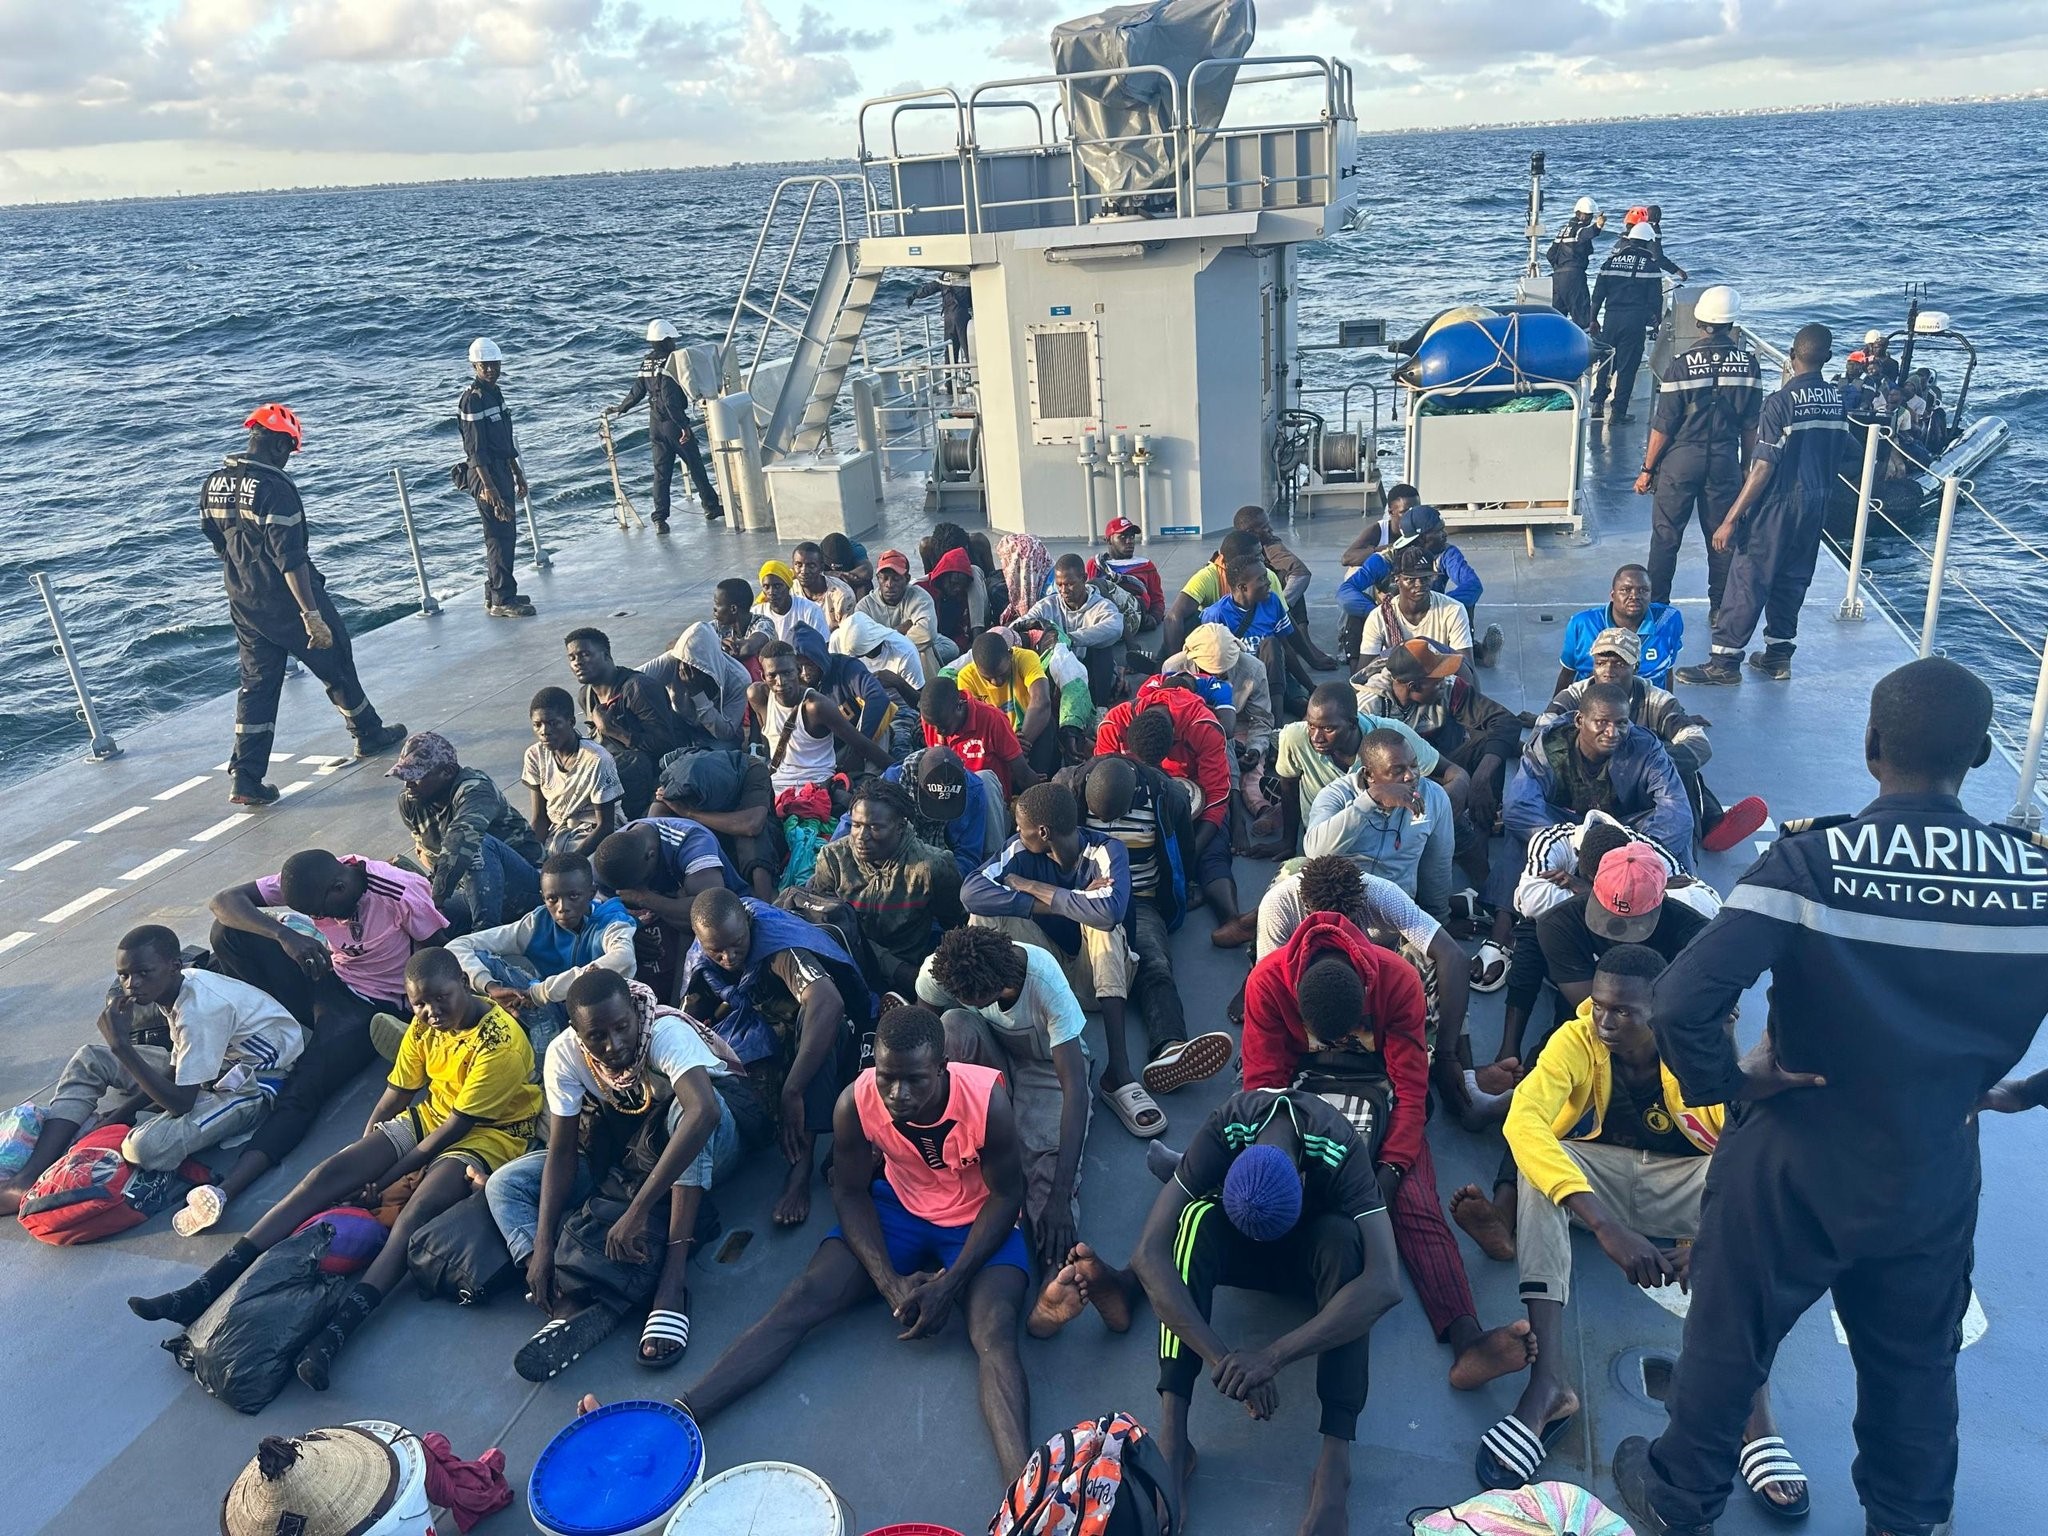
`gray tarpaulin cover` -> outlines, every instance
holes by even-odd
[[[1076,82],[1068,88],[1068,106],[1083,168],[1104,197],[1172,191],[1173,90],[1193,109],[1186,114],[1197,127],[1215,129],[1224,115],[1236,71],[1230,67],[1202,70],[1189,103],[1189,75],[1201,60],[1242,58],[1251,50],[1256,24],[1252,0],[1156,0],[1152,3],[1117,6],[1055,27],[1051,40],[1055,69],[1063,75],[1155,65],[1171,74],[1176,86],[1149,70]],[[1131,138],[1123,144],[1087,144],[1087,140]]]

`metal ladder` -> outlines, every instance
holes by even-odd
[[[780,332],[794,339],[785,372],[772,400],[756,397],[763,453],[771,458],[816,449],[824,442],[842,383],[860,345],[862,332],[882,275],[880,269],[861,269],[847,204],[851,200],[855,217],[863,219],[867,187],[858,175],[812,175],[784,179],[770,198],[725,336],[730,349],[749,319],[760,326],[752,356],[741,372],[742,387],[752,390],[768,356],[769,342]],[[764,306],[752,297],[778,218],[792,209],[795,222],[771,297]],[[799,259],[822,247],[822,271],[799,320],[792,315],[801,302],[790,290]]]

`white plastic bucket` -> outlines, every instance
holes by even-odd
[[[349,1422],[349,1426],[374,1434],[389,1447],[397,1461],[399,1472],[398,1486],[384,1514],[365,1532],[365,1536],[435,1536],[432,1506],[426,1491],[427,1455],[416,1434],[389,1421],[361,1420]]]
[[[845,1536],[851,1527],[851,1511],[842,1498],[817,1474],[789,1463],[766,1461],[734,1466],[700,1483],[682,1502],[667,1526],[665,1536]]]

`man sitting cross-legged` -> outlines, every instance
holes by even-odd
[[[929,1009],[907,1005],[886,1012],[876,1028],[875,1063],[840,1095],[834,1114],[833,1196],[839,1219],[804,1271],[678,1402],[701,1424],[771,1377],[815,1327],[880,1293],[909,1341],[936,1336],[961,1305],[981,1373],[980,1399],[1001,1479],[1010,1478],[1030,1454],[1028,1386],[1015,1341],[1030,1263],[1018,1218],[1025,1186],[1012,1110],[994,1068],[949,1062],[941,1019]]]
[[[1564,1373],[1571,1346],[1562,1322],[1570,1291],[1573,1224],[1589,1229],[1608,1258],[1637,1286],[1649,1288],[1687,1281],[1689,1247],[1661,1248],[1652,1238],[1689,1240],[1697,1234],[1712,1154],[1724,1129],[1725,1105],[1687,1107],[1676,1077],[1662,1064],[1652,1024],[1653,984],[1667,962],[1647,946],[1624,944],[1601,956],[1589,997],[1549,1041],[1516,1093],[1505,1130],[1522,1178],[1516,1237],[1521,1289],[1540,1346],[1528,1383],[1513,1413],[1488,1430],[1477,1453],[1475,1472],[1485,1487],[1516,1488],[1534,1480],[1545,1456],[1581,1406]],[[1756,1496],[1782,1518],[1805,1513],[1809,1498],[1804,1475],[1778,1438],[1765,1387],[1758,1389],[1744,1436],[1743,1472]]]
[[[124,1160],[142,1169],[167,1170],[228,1138],[245,1135],[262,1120],[303,1046],[301,1026],[276,1000],[251,985],[210,972],[184,969],[178,939],[170,928],[147,924],[123,936],[114,955],[115,983],[96,1023],[101,1039],[79,1047],[61,1073],[30,1156],[14,1178],[0,1184],[0,1214],[14,1214],[38,1178],[66,1151],[109,1090],[121,1095],[106,1119],[119,1124],[137,1110],[154,1110],[149,1118],[137,1120],[119,1149]],[[135,1039],[139,1024],[159,1018],[168,1026],[169,1048]]]
[[[857,964],[825,930],[759,900],[712,889],[695,898],[689,915],[693,941],[682,965],[677,994],[685,1013],[710,1025],[746,1067],[763,1101],[778,1106],[780,1146],[791,1170],[772,1217],[777,1226],[799,1226],[808,1218],[815,1139],[832,1128],[833,1106],[853,1062],[856,1042],[873,1018],[873,998]]]
[[[525,1150],[542,1097],[531,1079],[534,1059],[525,1033],[504,1010],[472,993],[457,961],[445,948],[416,952],[405,966],[405,990],[414,1015],[383,1093],[373,1107],[361,1138],[322,1161],[197,1279],[164,1295],[129,1298],[130,1309],[146,1320],[171,1320],[189,1328],[262,1255],[319,1213],[345,1200],[376,1207],[386,1190],[417,1171],[424,1174],[378,1254],[339,1300],[326,1327],[304,1348],[296,1372],[313,1390],[325,1390],[334,1358],[405,1273],[410,1237],[421,1225],[466,1197],[472,1185]]]
[[[881,778],[864,778],[854,790],[848,832],[820,847],[808,889],[845,901],[857,915],[860,939],[866,943],[879,984],[908,996],[915,988],[919,967],[931,953],[941,932],[966,922],[959,898],[962,875],[949,850],[924,843],[911,828],[917,813],[907,790]]]
[[[1347,1536],[1351,1446],[1367,1392],[1369,1331],[1401,1298],[1394,1280],[1395,1244],[1374,1162],[1376,1150],[1340,1112],[1312,1093],[1251,1089],[1231,1096],[1210,1116],[1181,1158],[1160,1149],[1157,1172],[1177,1162],[1139,1237],[1129,1270],[1118,1271],[1081,1244],[1045,1289],[1035,1319],[1071,1318],[1092,1304],[1112,1329],[1122,1331],[1141,1292],[1160,1318],[1160,1448],[1175,1476],[1181,1511],[1195,1463],[1186,1420],[1195,1383],[1205,1364],[1217,1389],[1263,1421],[1277,1410],[1277,1375],[1293,1361],[1315,1355],[1322,1441],[1300,1536]],[[1234,1349],[1209,1323],[1214,1294],[1219,1285],[1312,1299],[1315,1315],[1261,1349]]]
[[[520,1351],[514,1366],[529,1380],[547,1380],[613,1331],[619,1315],[601,1303],[571,1311],[556,1285],[555,1260],[562,1220],[596,1190],[610,1170],[591,1161],[600,1146],[620,1153],[660,1115],[665,1118],[666,1142],[606,1238],[607,1251],[628,1262],[645,1261],[649,1217],[665,1194],[669,1197],[666,1251],[638,1349],[640,1364],[661,1369],[677,1362],[689,1341],[687,1266],[704,1197],[714,1184],[728,1176],[766,1128],[766,1118],[735,1055],[706,1028],[658,1002],[651,990],[610,971],[590,968],[578,976],[566,996],[570,1028],[550,1042],[543,1065],[547,1145],[500,1166],[485,1186],[489,1206],[513,1258],[525,1271],[529,1297],[551,1319]],[[586,1114],[594,1114],[605,1129],[580,1146]]]

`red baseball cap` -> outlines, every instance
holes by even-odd
[[[1127,533],[1135,533],[1140,531],[1137,524],[1128,518],[1116,517],[1109,522],[1105,531],[1105,537],[1114,538]]]
[[[1657,929],[1669,872],[1663,858],[1646,843],[1632,842],[1609,851],[1601,860],[1586,911],[1587,927],[1600,936],[1622,943],[1642,943]]]
[[[900,551],[892,549],[882,550],[875,560],[876,570],[891,569],[907,575],[910,568],[907,556]]]

